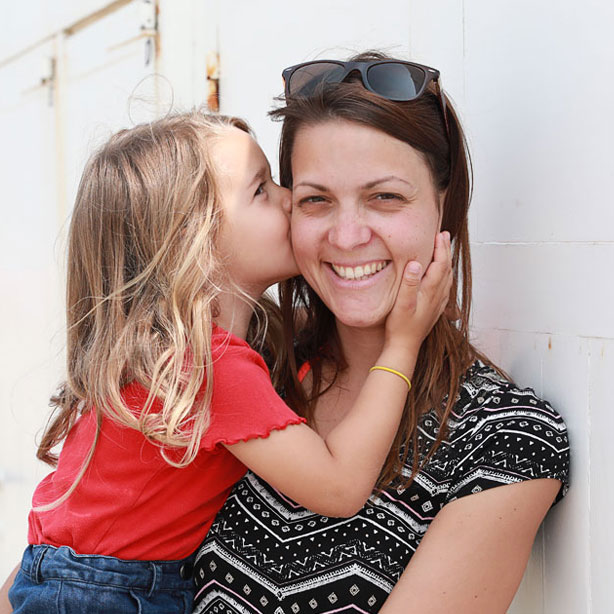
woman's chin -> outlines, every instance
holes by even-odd
[[[364,313],[334,313],[337,322],[349,328],[365,329],[372,328],[380,328],[383,330],[385,326],[386,314]]]
[[[329,295],[324,302],[335,317],[336,321],[344,326],[359,329],[384,327],[386,319],[394,303],[394,298],[383,296],[379,292],[376,297],[357,296],[353,295],[349,296],[341,296]]]

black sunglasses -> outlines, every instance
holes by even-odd
[[[449,132],[445,98],[441,89],[439,81],[440,74],[438,70],[421,64],[397,60],[360,61],[348,62],[333,60],[318,60],[290,66],[282,71],[284,82],[286,99],[297,98],[307,98],[313,95],[321,84],[340,83],[356,72],[360,74],[363,85],[368,90],[387,99],[400,102],[411,101],[422,95],[431,81],[435,82],[436,89],[441,105],[447,132]]]

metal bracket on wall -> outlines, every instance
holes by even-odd
[[[114,51],[142,39],[145,39],[145,66],[149,66],[158,54],[159,46],[158,15],[158,8],[157,3],[152,0],[140,0],[139,15],[140,13],[140,33],[121,42],[112,45],[107,48],[108,51]]]
[[[218,52],[209,52],[207,55],[206,67],[208,88],[206,102],[208,109],[215,112],[219,112],[219,70],[220,58]]]

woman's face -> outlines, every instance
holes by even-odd
[[[440,196],[434,187],[429,169],[421,154],[407,144],[373,128],[346,120],[332,120],[301,128],[297,133],[292,154],[293,193],[292,202],[292,242],[297,263],[303,276],[341,323],[348,326],[365,327],[382,325],[394,304],[406,262],[418,259],[425,271],[432,258],[435,236],[440,226]]]

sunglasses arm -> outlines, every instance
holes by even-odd
[[[447,105],[445,96],[438,80],[435,83],[437,93],[439,97],[441,103],[441,107],[446,129],[447,134],[449,139],[450,135],[450,131],[447,110]]]

